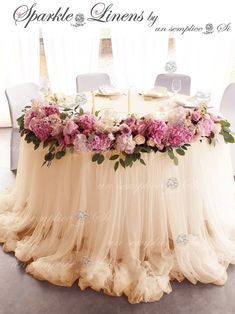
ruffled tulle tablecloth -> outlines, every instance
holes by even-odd
[[[164,293],[171,292],[170,280],[176,279],[180,281],[186,278],[193,283],[200,282],[221,285],[227,281],[226,269],[230,263],[235,263],[235,216],[234,185],[229,151],[230,147],[221,141],[215,147],[205,142],[199,143],[195,142],[188,150],[187,155],[179,159],[179,165],[175,166],[166,154],[156,153],[146,154],[144,158],[147,165],[134,164],[132,168],[113,170],[113,162],[107,161],[100,165],[91,162],[91,153],[70,153],[60,160],[54,161],[50,167],[41,167],[45,152],[40,148],[35,152],[33,146],[22,140],[18,172],[14,186],[0,195],[0,242],[4,243],[4,252],[14,251],[17,259],[27,263],[26,271],[38,279],[45,280],[57,285],[70,286],[76,281],[82,290],[89,287],[98,291],[102,290],[109,295],[120,296],[125,293],[131,303],[160,300]]]

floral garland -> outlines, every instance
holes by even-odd
[[[89,151],[93,152],[92,161],[101,164],[105,159],[104,151],[111,151],[111,155],[108,160],[114,161],[114,168],[116,172],[120,164],[123,168],[130,167],[137,161],[145,165],[142,154],[146,153],[155,152],[166,153],[173,161],[177,166],[178,162],[177,154],[183,156],[192,142],[197,140],[201,142],[203,138],[207,138],[209,144],[216,144],[219,135],[223,136],[225,143],[234,143],[235,139],[231,133],[229,122],[209,112],[204,104],[194,109],[187,109],[182,107],[178,107],[172,110],[167,117],[166,121],[158,119],[151,115],[147,115],[139,118],[134,115],[130,115],[125,118],[120,120],[101,117],[98,111],[95,115],[84,111],[78,105],[73,108],[61,108],[55,100],[48,102],[33,101],[31,106],[26,106],[21,117],[17,119],[21,136],[25,136],[26,143],[34,143],[34,149],[36,149],[42,144],[43,148],[47,150],[44,159],[43,165],[47,164],[49,166],[54,159],[60,159],[68,152],[78,151],[83,152]]]

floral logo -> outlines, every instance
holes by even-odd
[[[71,26],[77,27],[84,26],[85,24],[85,18],[84,14],[80,13],[78,13],[77,15],[76,13],[74,20],[75,18],[75,24],[71,24]]]
[[[206,23],[205,30],[203,33],[206,34],[212,34],[214,32],[213,28],[213,24],[209,23],[207,25]]]
[[[168,61],[165,66],[165,71],[169,73],[171,73],[176,72],[177,68],[176,62],[174,61]]]

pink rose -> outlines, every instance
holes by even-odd
[[[55,114],[59,114],[59,109],[57,105],[55,104],[47,104],[49,105],[45,105],[44,104],[43,109],[45,112],[46,116],[52,115]]]
[[[121,133],[128,136],[131,135],[131,129],[127,124],[123,123],[122,125],[121,123],[120,129]]]
[[[72,135],[77,132],[78,128],[77,124],[72,120],[69,120],[69,118],[66,122],[66,123],[63,129],[63,134],[66,135]]]
[[[84,152],[89,150],[88,146],[87,137],[83,134],[77,134],[73,142],[74,145],[76,150]]]
[[[195,122],[198,122],[200,120],[201,116],[199,112],[197,111],[193,111],[191,115],[191,120]]]
[[[132,154],[134,151],[136,144],[132,137],[132,135],[128,136],[124,135],[119,135],[116,140],[116,149],[121,152],[124,152],[128,154]]]
[[[201,135],[202,136],[210,136],[211,133],[213,129],[214,125],[214,122],[209,118],[205,117],[199,122],[198,129],[199,127],[199,131]]]

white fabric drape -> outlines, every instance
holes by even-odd
[[[167,58],[168,37],[166,34],[162,36],[146,32],[144,34],[143,30],[130,29],[121,31],[115,27],[111,31],[112,45],[114,62],[117,79],[117,85],[124,88],[131,86],[135,88],[153,88],[156,76],[163,71]]]
[[[51,89],[55,92],[60,92],[70,94],[76,93],[76,75],[96,71],[98,61],[99,45],[99,29],[93,29],[92,31],[79,29],[72,29],[68,32],[63,33],[63,32],[58,33],[58,30],[48,29],[42,30],[45,52],[47,63],[50,85]]]
[[[230,38],[222,37],[218,35],[208,34],[204,36],[200,34],[200,36],[180,36],[176,37],[176,60],[178,72],[187,74],[191,76],[192,80],[191,93],[194,94],[198,90],[204,90],[206,89],[211,91],[211,104],[216,107],[219,108],[220,103],[223,92],[229,82],[232,63],[233,42]]]
[[[106,160],[101,166],[91,162],[91,152],[69,154],[61,160],[54,161],[50,167],[41,167],[45,152],[41,147],[36,151],[22,139],[18,173],[13,189],[0,196],[0,242],[5,243],[3,249],[7,252],[14,251],[17,258],[27,264],[26,271],[38,279],[45,280],[57,285],[70,286],[77,280],[81,289],[88,287],[116,296],[127,295],[130,303],[159,300],[166,293],[171,292],[170,280],[175,279],[181,281],[186,278],[195,285],[197,281],[222,285],[227,281],[226,269],[230,263],[235,264],[235,231],[234,186],[229,147],[220,140],[215,147],[205,141],[193,143],[186,155],[179,160],[179,165],[175,166],[166,154],[152,153],[143,155],[146,166],[137,163],[130,169],[119,169],[115,173],[112,162]]]
[[[8,33],[5,35],[1,35],[0,40],[0,110],[0,126],[10,126],[10,119],[8,106],[7,101],[5,95],[5,90],[7,87],[22,83],[31,82],[38,84],[39,82],[39,74],[40,68],[39,64],[40,60],[39,34],[38,30],[22,31],[15,30],[14,32]]]

